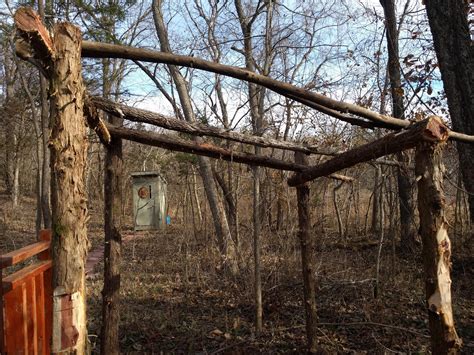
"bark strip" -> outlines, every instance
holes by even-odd
[[[443,178],[444,166],[442,160],[442,145],[428,142],[422,142],[416,147],[415,162],[415,169],[418,182],[418,206],[420,218],[420,230],[423,246],[423,260],[425,275],[425,284],[426,298],[429,315],[429,324],[431,335],[432,354],[453,354],[458,353],[462,343],[455,330],[452,307],[450,270],[451,266],[451,243],[447,233],[448,225],[445,215],[445,201],[443,189]]]
[[[319,177],[325,176],[360,163],[369,161],[386,155],[396,153],[407,149],[414,148],[420,141],[435,141],[447,139],[449,130],[443,123],[439,117],[433,116],[425,120],[414,124],[408,129],[401,132],[389,134],[379,139],[346,152],[338,155],[322,164],[305,169],[302,173],[292,176],[288,181],[289,186],[296,186]]]

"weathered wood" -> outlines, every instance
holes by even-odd
[[[52,175],[52,187],[51,191],[53,231],[52,249],[54,262],[53,273],[53,330],[52,353],[85,353],[87,340],[85,290],[85,263],[88,245],[86,223],[88,218],[84,174],[87,156],[87,132],[83,113],[84,89],[81,71],[81,34],[78,28],[68,23],[58,23],[54,29],[54,44],[55,60],[52,64],[51,75],[50,95],[54,112],[52,116],[52,130],[50,142]]]
[[[423,121],[417,122],[407,129],[401,132],[389,134],[379,139],[346,152],[338,155],[331,159],[319,165],[305,169],[302,173],[292,176],[288,181],[289,186],[295,186],[322,176],[326,176],[340,170],[350,167],[359,163],[366,162],[386,155],[395,153],[415,147],[419,142],[426,141],[432,142],[447,138],[449,130],[439,117],[433,116]]]
[[[374,112],[368,109],[354,104],[338,101],[317,93],[294,86],[290,84],[278,81],[242,68],[211,62],[194,57],[177,55],[140,48],[136,48],[125,46],[88,41],[84,41],[82,53],[84,57],[99,58],[109,57],[110,58],[121,58],[148,62],[170,64],[195,68],[228,76],[260,85],[268,88],[283,95],[291,94],[287,97],[305,104],[309,101],[327,108],[344,114],[349,113],[383,124],[387,128],[398,128],[407,126],[408,122]],[[357,124],[355,119],[352,123]],[[326,113],[330,114],[330,110]]]
[[[84,100],[84,115],[87,121],[88,126],[95,131],[103,145],[109,145],[111,141],[110,133],[109,133],[105,124],[99,115],[99,114],[95,105],[91,103],[89,95],[85,95]]]
[[[324,113],[347,122],[369,128],[368,124],[372,122],[373,126],[399,130],[409,126],[411,122],[381,114],[355,104],[335,100],[325,96],[261,75],[252,72],[242,68],[212,62],[189,56],[183,56],[140,48],[88,41],[84,41],[82,55],[86,57],[97,58],[121,58],[148,62],[170,64],[200,69],[232,77],[260,85],[308,106],[318,109],[318,105],[327,108]],[[452,139],[468,143],[474,143],[474,136],[450,131],[449,135]],[[357,122],[357,118],[348,116],[347,113],[362,117],[370,121]],[[335,110],[344,116],[332,115]],[[311,106],[310,103],[315,104],[315,106]]]
[[[101,339],[101,354],[120,354],[119,343],[120,303],[120,289],[121,279],[120,270],[122,238],[121,234],[122,198],[123,174],[122,141],[119,137],[113,137],[106,149],[106,155],[104,165],[104,230],[105,234],[104,265],[104,284],[102,292],[102,316]],[[109,121],[114,124],[121,125],[123,122],[122,118],[110,116]]]
[[[270,157],[264,156],[257,156],[253,154],[231,150],[207,143],[202,144],[172,136],[139,130],[107,125],[109,131],[113,137],[134,141],[140,143],[176,151],[207,156],[212,158],[221,159],[234,162],[267,167],[277,169],[295,171],[302,171],[304,166]]]
[[[50,63],[54,56],[54,52],[53,43],[48,31],[42,23],[41,19],[37,13],[30,7],[21,7],[15,12],[14,19],[18,34],[22,40],[16,42],[16,52],[18,56],[24,60],[31,61],[38,66],[39,66],[44,74],[48,75],[51,68]]]
[[[308,183],[297,186],[297,197],[298,219],[299,225],[298,236],[300,241],[301,251],[302,272],[304,288],[304,303],[306,319],[306,325],[307,345],[308,353],[317,353],[317,319],[316,296],[315,274],[314,245],[314,241],[311,237],[310,230],[311,223],[310,206],[309,207],[310,193],[309,185]],[[295,155],[295,162],[304,165],[308,164],[307,157],[298,151]]]
[[[49,249],[50,245],[50,241],[41,241],[36,243],[29,245],[17,250],[4,254],[0,256],[0,268],[3,268],[14,265],[23,261],[44,251]]]
[[[458,353],[461,346],[461,341],[456,332],[452,308],[451,293],[451,279],[450,275],[451,261],[451,244],[448,234],[448,224],[445,213],[445,201],[443,187],[443,178],[444,166],[442,160],[442,145],[428,142],[422,142],[416,147],[415,162],[415,170],[418,182],[418,205],[420,220],[420,230],[423,246],[423,262],[424,266],[426,299],[429,315],[429,324],[431,335],[432,354],[453,354]]]
[[[171,130],[201,136],[209,136],[219,138],[227,139],[238,142],[267,147],[298,151],[308,154],[312,153],[326,155],[326,151],[317,147],[307,146],[301,144],[264,137],[244,134],[202,124],[195,122],[189,122],[157,113],[128,106],[100,97],[92,97],[91,102],[98,108],[108,113],[130,121],[146,123]]]

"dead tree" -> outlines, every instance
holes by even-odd
[[[50,93],[52,108],[52,131],[50,141],[52,177],[52,216],[53,236],[52,241],[53,261],[53,319],[52,352],[66,354],[85,354],[87,343],[85,276],[84,271],[88,244],[87,237],[87,200],[84,183],[84,172],[87,154],[87,135],[83,111],[84,88],[81,73],[81,34],[78,28],[68,23],[58,23],[54,29],[54,42],[49,36],[38,15],[29,8],[20,8],[14,16],[19,35],[24,39],[16,49],[22,58],[35,62],[51,80]]]
[[[419,144],[416,149],[415,162],[415,170],[418,182],[418,206],[420,218],[420,230],[423,246],[423,262],[424,266],[426,298],[429,315],[429,325],[431,333],[431,344],[433,354],[450,354],[457,353],[461,345],[461,341],[458,336],[455,329],[451,300],[451,282],[450,273],[451,243],[447,233],[448,225],[445,215],[445,204],[443,188],[443,176],[444,166],[442,160],[442,146],[447,138],[447,131],[440,133],[437,141],[433,142],[426,141]]]

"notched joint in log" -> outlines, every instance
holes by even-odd
[[[85,95],[83,111],[87,122],[88,127],[94,130],[98,136],[101,142],[105,145],[109,145],[111,142],[111,136],[104,122],[100,117],[97,109],[90,99],[88,95]]]

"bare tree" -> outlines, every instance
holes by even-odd
[[[233,273],[237,273],[237,268],[235,250],[229,226],[223,205],[219,201],[217,188],[213,178],[212,171],[209,159],[201,156],[198,159],[200,173],[203,181],[207,197],[212,214],[220,251],[226,265],[228,265]],[[185,119],[190,122],[195,121],[195,116],[187,84],[185,79],[177,67],[170,65],[168,67],[177,89],[182,109]],[[162,12],[162,0],[153,0],[153,17],[162,52],[172,52],[169,42],[168,35]],[[193,138],[198,142],[200,138]]]
[[[474,49],[468,19],[468,14],[474,14],[474,7],[470,1],[447,0],[431,0],[425,2],[430,27],[438,60],[453,126],[456,131],[471,135],[474,134]],[[471,222],[474,221],[474,184],[474,165],[470,162],[474,161],[474,146],[463,143],[457,143],[461,171],[465,188],[468,192],[469,209]]]

